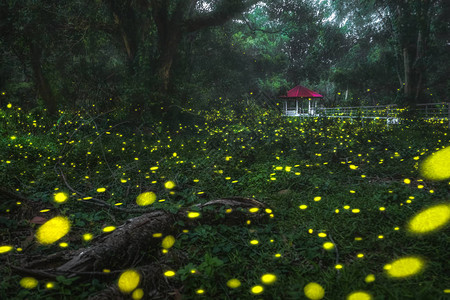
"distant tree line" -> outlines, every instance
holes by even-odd
[[[0,2],[0,84],[2,105],[9,101],[27,108],[43,105],[51,115],[59,109],[86,107],[94,105],[106,108],[116,105],[126,105],[159,114],[162,107],[203,107],[220,106],[220,97],[243,101],[251,96],[269,102],[296,84],[303,84],[324,94],[331,105],[354,105],[398,102],[413,106],[420,102],[448,101],[450,82],[448,71],[450,55],[450,3],[445,0],[404,0],[330,1],[280,0],[265,1],[249,0],[95,0],[6,0]]]

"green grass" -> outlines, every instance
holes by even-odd
[[[162,124],[144,124],[138,130],[112,115],[95,117],[66,112],[59,124],[44,117],[24,113],[15,107],[1,111],[0,140],[0,185],[20,193],[33,201],[19,205],[11,199],[1,199],[1,245],[13,245],[15,250],[0,256],[0,260],[14,264],[23,255],[47,255],[62,250],[57,246],[40,246],[31,238],[38,226],[27,221],[36,216],[68,216],[72,223],[72,230],[61,240],[69,242],[69,250],[89,245],[80,238],[83,233],[101,234],[101,228],[108,225],[116,226],[135,215],[98,208],[80,200],[80,195],[71,194],[68,202],[60,204],[51,201],[55,192],[70,191],[54,170],[62,169],[71,187],[85,195],[99,198],[111,204],[123,203],[121,207],[136,208],[135,199],[141,193],[148,190],[154,191],[160,200],[151,205],[156,208],[172,210],[217,198],[234,196],[255,197],[273,210],[273,218],[262,224],[246,224],[244,219],[242,226],[202,225],[178,236],[173,251],[183,251],[187,258],[185,263],[169,281],[175,287],[181,288],[184,299],[304,299],[304,285],[317,281],[325,290],[325,299],[343,299],[353,291],[362,290],[369,292],[376,299],[447,299],[444,289],[450,289],[448,243],[449,227],[419,238],[406,232],[405,224],[422,209],[437,203],[449,202],[449,181],[433,182],[422,179],[417,167],[430,153],[450,144],[449,132],[444,124],[414,123],[387,127],[380,121],[369,123],[313,119],[307,120],[284,118],[272,112],[251,106],[240,115],[226,110],[199,113],[201,122],[181,125],[168,131]],[[19,285],[20,277],[2,263],[1,270],[0,298],[55,299],[85,298],[115,281],[78,281],[72,284],[61,279],[54,289],[46,289],[42,279],[36,289],[26,290]],[[395,259],[410,255],[421,256],[426,262],[423,272],[405,279],[393,279],[385,275],[383,267]],[[265,273],[276,274],[277,281],[270,285],[262,284],[260,278]],[[225,283],[232,278],[238,278],[242,284],[238,289],[229,289]],[[249,292],[254,285],[263,285],[265,290],[257,296]],[[164,182],[173,180],[177,184],[172,193],[164,188]],[[335,250],[325,251],[322,243],[331,241],[336,245]],[[375,282],[365,283],[367,274],[375,274]],[[96,192],[99,187],[107,188],[105,193]],[[204,289],[204,295],[195,294],[198,289]],[[405,178],[412,179],[410,184],[403,183]],[[308,205],[306,210],[299,209],[299,205]],[[257,245],[250,244],[250,240],[259,240]],[[50,212],[39,213],[46,207]],[[322,231],[327,237],[318,237]],[[338,271],[335,264],[343,265]]]

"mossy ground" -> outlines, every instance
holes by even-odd
[[[91,118],[87,113],[63,113],[57,122],[34,114],[27,114],[14,107],[1,111],[0,140],[0,185],[31,199],[29,203],[18,204],[16,200],[6,198],[0,203],[1,245],[13,245],[16,250],[0,256],[0,260],[14,264],[23,255],[46,255],[62,250],[57,246],[39,246],[32,237],[39,225],[28,222],[35,216],[49,217],[59,215],[67,216],[73,224],[70,233],[62,239],[73,249],[89,246],[82,238],[83,233],[101,234],[103,226],[117,226],[134,215],[90,205],[83,198],[94,197],[124,208],[136,208],[136,196],[145,191],[154,191],[159,199],[151,207],[175,211],[180,208],[218,198],[234,196],[253,197],[263,202],[272,209],[273,216],[267,224],[246,224],[245,219],[242,226],[202,226],[176,237],[175,250],[184,252],[188,259],[185,266],[169,279],[185,299],[304,299],[304,286],[310,282],[318,282],[325,290],[325,299],[342,299],[355,290],[365,290],[376,299],[446,299],[445,289],[450,289],[448,244],[449,234],[448,227],[422,237],[408,234],[405,226],[410,219],[424,208],[450,200],[449,181],[422,181],[418,166],[430,153],[450,144],[449,129],[442,123],[411,122],[389,127],[381,120],[370,122],[342,120],[284,118],[275,113],[254,107],[237,113],[227,110],[200,112],[196,122],[191,122],[169,129],[162,123],[131,126],[112,113]],[[3,263],[1,268],[0,299],[22,298],[33,299],[85,298],[118,279],[75,282],[60,277],[54,288],[46,289],[46,280],[41,280],[35,289],[27,290],[18,285],[21,278]],[[385,275],[384,266],[395,259],[412,255],[421,257],[427,262],[423,271],[407,279],[392,279]],[[275,274],[278,280],[269,286],[261,283],[261,276],[267,273]],[[71,195],[66,203],[53,202],[54,194],[61,191]],[[240,279],[242,286],[232,290],[225,284],[232,278]],[[56,171],[61,170],[72,188],[85,196],[73,194]],[[261,294],[253,295],[250,288],[260,284],[265,288]],[[322,243],[332,241],[335,245],[335,250],[325,251]],[[171,190],[164,189],[164,183],[171,180],[177,185]],[[376,281],[367,284],[364,279],[370,274],[375,274]],[[97,192],[97,188],[105,188],[105,192]],[[317,233],[326,233],[326,237],[319,237]]]

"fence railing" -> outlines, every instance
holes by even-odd
[[[400,122],[400,117],[405,108],[401,108],[394,104],[391,105],[381,106],[337,107],[333,108],[315,107],[313,111],[300,112],[296,110],[287,110],[283,112],[287,116],[321,117],[340,118],[350,118],[373,119],[386,119],[388,124],[396,124]],[[450,130],[450,102],[443,102],[441,103],[433,103],[417,104],[416,109],[417,115],[419,118],[435,120],[441,120],[448,121],[449,127]]]
[[[319,116],[328,117],[344,117],[367,118],[379,118],[384,119],[389,118],[393,118],[398,116],[399,111],[396,105],[390,105],[388,106],[372,106],[350,107],[324,108],[317,108],[316,111]]]

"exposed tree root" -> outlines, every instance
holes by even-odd
[[[268,217],[264,203],[248,198],[225,198],[210,201],[206,203],[196,205],[188,209],[182,209],[176,213],[158,210],[130,219],[110,233],[104,234],[93,240],[91,246],[77,250],[62,251],[28,263],[24,260],[21,267],[13,267],[18,273],[27,274],[38,277],[54,277],[60,275],[67,277],[79,276],[84,277],[90,277],[109,273],[103,273],[104,268],[112,271],[111,275],[119,273],[123,270],[131,268],[139,270],[143,276],[141,287],[145,288],[146,295],[154,294],[151,298],[167,297],[167,291],[172,290],[163,274],[163,266],[169,258],[172,268],[181,266],[186,262],[181,252],[172,249],[161,262],[161,238],[154,237],[154,233],[161,233],[163,237],[169,235],[176,235],[183,229],[188,229],[203,224],[216,224],[237,225],[242,224],[248,220],[259,221]],[[120,299],[120,293],[114,285],[91,299]],[[155,258],[149,265],[148,255]],[[193,215],[189,212],[199,212],[200,216]],[[258,208],[258,211],[250,211],[251,208]],[[143,252],[148,256],[145,260]]]

